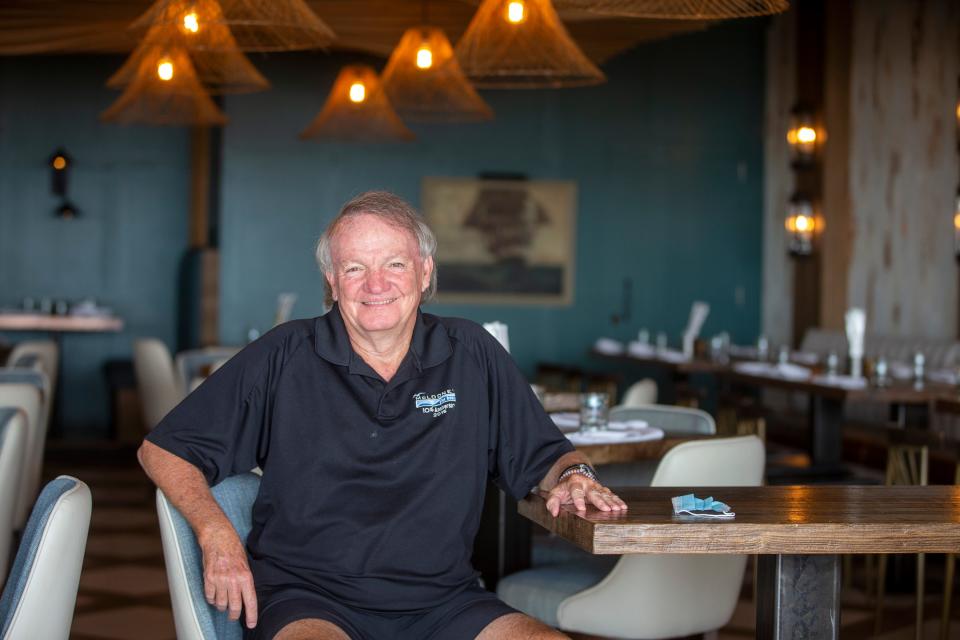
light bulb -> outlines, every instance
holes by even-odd
[[[416,66],[421,69],[428,69],[432,67],[433,61],[433,56],[429,47],[425,43],[416,51]]]
[[[796,138],[799,143],[803,144],[807,144],[815,142],[817,138],[816,130],[808,126],[801,126],[796,133]]]
[[[192,11],[184,15],[183,20],[183,25],[184,29],[192,33],[197,33],[199,30],[199,23],[197,13]]]
[[[805,215],[802,214],[797,216],[795,221],[795,225],[796,230],[802,233],[811,230],[812,226],[812,220]]]
[[[54,169],[59,170],[63,170],[67,166],[67,162],[65,158],[61,155],[57,155],[53,160],[52,165]]]
[[[164,81],[168,81],[172,79],[174,74],[174,66],[172,62],[169,58],[165,57],[159,61],[157,68],[157,74],[160,79]]]
[[[508,22],[515,24],[523,22],[526,16],[525,6],[523,2],[518,0],[508,2],[507,11],[507,15],[506,15]]]
[[[960,231],[960,211],[956,212],[953,220],[954,224],[955,230]]]
[[[360,103],[364,101],[366,93],[364,83],[357,81],[350,86],[349,95],[350,100],[355,103]]]

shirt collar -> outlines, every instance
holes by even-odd
[[[447,359],[452,355],[451,341],[445,328],[434,315],[424,314],[418,309],[411,345],[411,350],[415,365],[420,370],[438,365]],[[322,358],[335,365],[349,366],[354,355],[339,307],[336,302],[328,313],[315,319],[315,352]]]

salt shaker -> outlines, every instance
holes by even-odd
[[[923,386],[925,375],[925,355],[919,351],[915,353],[913,361],[914,369],[914,382],[915,386],[919,387]]]
[[[877,360],[875,366],[876,386],[885,386],[888,382],[888,364],[884,356],[880,356]]]
[[[769,353],[769,341],[765,335],[760,335],[757,340],[757,354],[758,360],[764,361],[768,359]]]
[[[827,375],[832,378],[838,374],[839,364],[839,357],[835,351],[830,351],[827,358]]]

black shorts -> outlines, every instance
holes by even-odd
[[[270,640],[289,623],[304,619],[321,619],[335,624],[353,640],[473,640],[492,620],[517,611],[498,599],[496,595],[477,586],[471,586],[437,607],[422,613],[401,613],[377,612],[349,607],[309,588],[297,586],[285,586],[280,588],[258,589],[258,625],[253,629],[245,629],[245,640]]]

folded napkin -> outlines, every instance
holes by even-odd
[[[730,507],[722,502],[716,501],[711,497],[702,499],[696,498],[694,494],[687,494],[671,498],[674,514],[679,515],[686,515],[698,517],[715,518],[733,518],[735,514]]]
[[[909,380],[913,378],[914,372],[913,365],[901,362],[890,362],[888,365],[888,370],[894,379],[903,380]]]
[[[647,342],[632,341],[628,344],[627,351],[630,355],[643,358],[653,356],[655,352],[654,346]]]
[[[677,363],[689,361],[690,358],[680,351],[666,349],[657,353],[658,358],[665,361]]]
[[[852,390],[857,390],[866,388],[867,384],[867,379],[860,377],[856,377],[845,375],[821,375],[813,378],[812,382],[823,385],[837,387]]]
[[[958,374],[956,370],[950,369],[942,369],[938,370],[932,371],[927,374],[928,379],[933,382],[951,385],[956,385],[960,380],[958,380]]]
[[[659,428],[648,427],[641,429],[596,431],[584,433],[578,431],[564,434],[575,445],[610,444],[616,444],[647,441],[663,439],[665,433]]]
[[[645,429],[649,427],[648,421],[637,419],[621,421],[612,421],[608,423],[607,428],[610,430],[619,430],[623,431],[635,429]]]
[[[610,355],[618,355],[623,353],[625,348],[622,342],[606,337],[602,337],[597,339],[594,345],[594,349],[599,352]]]
[[[774,375],[791,380],[805,380],[811,377],[811,370],[806,367],[789,363],[778,363],[773,369]]]

